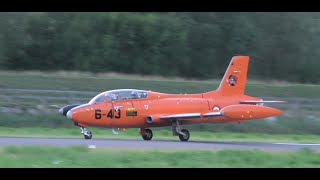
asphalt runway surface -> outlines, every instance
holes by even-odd
[[[155,149],[159,150],[161,149],[192,150],[220,150],[227,149],[250,150],[279,151],[296,151],[301,149],[306,148],[312,149],[316,151],[320,151],[320,144],[308,144],[286,143],[267,143],[233,142],[208,142],[190,141],[186,142],[174,141],[160,141],[128,140],[118,140],[96,139],[87,140],[85,139],[78,139],[46,138],[15,138],[8,137],[4,138],[0,138],[0,146],[43,146],[66,147],[70,147],[75,146],[82,147],[95,148],[118,149]]]

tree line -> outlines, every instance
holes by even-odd
[[[0,68],[4,70],[40,70],[44,71],[59,70],[67,70],[101,72],[116,72],[134,74],[172,76],[201,79],[216,78],[221,78],[232,56],[237,55],[249,55],[251,59],[249,67],[249,77],[257,79],[273,79],[306,83],[315,83],[319,82],[320,53],[320,13],[304,12],[199,12],[74,12],[22,12],[18,13],[10,12],[1,12],[0,17]]]

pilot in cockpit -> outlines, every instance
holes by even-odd
[[[115,101],[113,100],[118,100],[119,99],[119,95],[115,93],[113,93],[109,95],[110,100]]]
[[[141,98],[146,98],[147,97],[147,93],[145,92],[144,91],[141,95]]]
[[[131,93],[132,100],[133,99],[139,99],[140,97],[138,93],[134,91]]]

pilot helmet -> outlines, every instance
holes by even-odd
[[[119,95],[115,93],[111,93],[109,96],[111,100],[117,100],[119,97]]]
[[[138,95],[138,93],[134,91],[132,91],[131,94],[132,97],[135,98],[139,98]]]

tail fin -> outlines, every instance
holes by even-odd
[[[249,56],[234,56],[231,61],[218,88],[216,91],[222,95],[244,95],[247,77],[248,66],[249,62]]]

